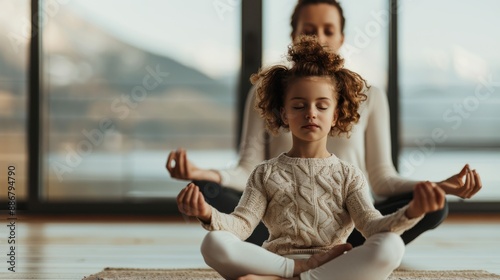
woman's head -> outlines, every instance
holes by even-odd
[[[292,15],[291,21],[292,31],[291,35],[293,42],[302,35],[313,35],[317,36],[319,41],[322,45],[327,46],[337,53],[344,41],[344,32],[345,20],[342,8],[336,0],[299,0]]]
[[[359,120],[358,110],[361,103],[367,96],[361,92],[365,91],[366,81],[356,73],[344,68],[344,61],[340,56],[321,46],[316,37],[304,36],[297,39],[295,43],[289,47],[288,58],[293,64],[290,68],[283,65],[276,65],[251,76],[252,83],[257,84],[257,92],[256,107],[266,122],[266,126],[273,134],[277,134],[282,127],[286,129],[290,128],[290,118],[303,118],[298,121],[310,121],[312,117],[317,117],[317,121],[327,110],[331,115],[332,125],[321,129],[327,129],[328,134],[333,135],[340,133],[349,133],[353,124]]]

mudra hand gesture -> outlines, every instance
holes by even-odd
[[[194,183],[190,183],[178,194],[177,199],[178,208],[181,213],[189,216],[196,217],[202,221],[206,223],[210,223],[212,211],[211,207],[205,200],[198,187]]]
[[[170,152],[166,164],[166,168],[170,174],[172,178],[183,180],[205,180],[220,183],[221,179],[219,173],[215,171],[211,170],[203,169],[199,168],[188,160],[186,150],[181,148]]]
[[[475,169],[471,170],[468,164],[466,164],[459,173],[452,176],[447,179],[437,183],[438,186],[445,191],[445,193],[457,196],[463,198],[470,198],[478,192],[482,188],[482,184],[481,179],[479,175]],[[463,180],[465,177],[465,181]]]

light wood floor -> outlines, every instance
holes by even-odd
[[[16,244],[16,273],[8,271],[7,255],[10,251],[8,241],[10,233],[6,216],[2,216],[0,222],[0,279],[81,279],[85,276],[99,271],[106,267],[151,268],[183,268],[206,267],[199,252],[199,245],[206,232],[194,221],[180,218],[126,217],[18,217],[15,234]],[[411,269],[442,269],[446,270],[463,269],[486,270],[500,275],[500,215],[488,216],[451,216],[437,229],[426,233],[408,246],[402,266]]]

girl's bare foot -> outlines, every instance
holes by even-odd
[[[327,252],[323,253],[318,253],[313,255],[307,260],[295,260],[294,275],[298,275],[303,272],[316,268],[332,260],[348,251],[352,249],[352,245],[348,243],[334,246],[332,249]]]

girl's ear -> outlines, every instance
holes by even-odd
[[[287,119],[285,110],[283,107],[280,109],[280,113],[282,121],[285,125],[288,125],[288,119]]]

